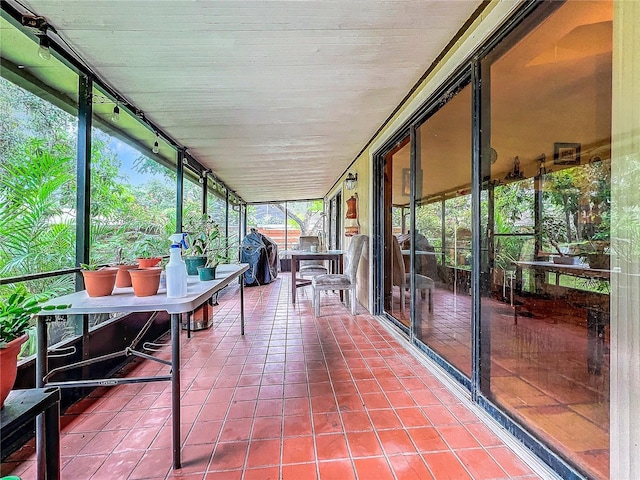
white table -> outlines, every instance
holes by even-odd
[[[180,334],[181,315],[194,310],[235,279],[240,278],[240,304],[241,334],[244,335],[244,274],[249,268],[249,264],[224,264],[217,267],[216,280],[201,282],[197,276],[188,276],[188,295],[182,298],[166,298],[166,289],[160,289],[157,295],[146,297],[135,297],[132,288],[115,288],[111,296],[90,298],[84,290],[50,300],[45,305],[72,305],[67,309],[55,311],[55,315],[68,315],[125,312],[146,312],[167,311],[171,317],[171,361],[156,360],[171,366],[171,374],[162,376],[118,378],[73,381],[47,384],[68,388],[96,386],[113,386],[121,384],[157,381],[171,381],[172,403],[172,429],[173,463],[174,470],[181,467],[180,422]],[[38,344],[36,362],[36,387],[41,388],[45,386],[47,371],[47,336],[46,319],[53,313],[42,311],[38,317],[37,327],[38,331]],[[43,437],[44,433],[43,419],[39,418],[36,431],[37,440]],[[75,366],[79,366],[84,362],[78,362]],[[36,441],[40,446],[43,441]],[[143,357],[147,354],[137,353]]]

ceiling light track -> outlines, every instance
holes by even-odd
[[[4,17],[11,21],[15,27],[24,31],[34,40],[38,41],[39,55],[42,43],[41,39],[45,38],[44,43],[48,47],[49,57],[54,51],[59,60],[79,75],[84,75],[90,77],[96,85],[110,97],[116,100],[109,100],[115,103],[111,118],[115,123],[119,120],[123,107],[133,116],[137,116],[150,130],[156,134],[156,143],[160,137],[178,151],[182,149],[186,152],[186,147],[174,139],[146,117],[143,111],[137,108],[122,95],[120,94],[95,72],[85,62],[47,20],[45,17],[38,15],[17,0],[3,0],[0,5]],[[227,187],[225,183],[215,178],[217,182],[236,197],[240,202],[245,203],[235,192]],[[192,162],[197,165],[196,172],[207,170],[196,160],[191,158]],[[46,56],[45,51],[41,54]]]

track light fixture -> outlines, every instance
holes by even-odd
[[[111,114],[111,119],[112,121],[117,123],[120,119],[120,111],[117,101],[116,104],[113,109],[112,116]]]
[[[49,60],[51,56],[50,49],[50,41],[45,32],[42,34],[38,35],[39,39],[39,44],[38,53],[39,57],[45,60]]]
[[[156,132],[156,137],[152,150],[153,153],[155,154],[159,153],[159,144],[158,139],[159,137],[157,133]]]

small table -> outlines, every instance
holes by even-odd
[[[292,298],[292,303],[295,304],[296,300],[296,291],[297,287],[309,285],[312,283],[310,279],[298,278],[296,276],[298,269],[300,260],[326,260],[334,262],[336,273],[342,273],[343,269],[343,257],[346,251],[340,250],[331,250],[324,252],[313,252],[290,250],[283,252],[291,256],[291,276]]]
[[[187,296],[182,298],[167,298],[166,289],[161,288],[156,296],[136,297],[132,288],[116,288],[110,296],[90,298],[84,290],[50,300],[43,305],[71,305],[69,309],[55,311],[55,315],[90,314],[120,312],[150,312],[165,311],[171,315],[171,361],[161,360],[141,352],[135,352],[139,356],[151,359],[170,366],[171,370],[170,375],[128,378],[114,378],[51,383],[62,388],[69,388],[93,386],[113,386],[123,384],[159,381],[171,381],[173,466],[175,470],[181,467],[180,406],[180,332],[182,314],[192,311],[208,300],[214,294],[230,284],[235,279],[240,278],[240,308],[241,334],[244,335],[244,274],[249,268],[249,264],[220,264],[216,272],[217,279],[210,281],[200,281],[197,276],[189,276]],[[47,337],[46,318],[52,314],[45,311],[40,311],[37,322],[38,340],[36,363],[36,386],[43,388],[47,374]],[[37,445],[42,435],[42,426],[40,422],[36,425]],[[74,365],[79,366],[88,362],[82,361]]]
[[[5,402],[4,408],[0,412],[0,440],[26,425],[37,416],[44,413],[44,430],[45,434],[38,442],[37,469],[37,480],[58,480],[60,476],[60,458],[59,409],[60,392],[59,388],[50,387],[33,389],[11,391]]]

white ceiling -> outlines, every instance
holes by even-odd
[[[122,1],[94,0],[30,0],[23,3],[36,14],[44,16],[59,34],[102,79],[190,152],[200,162],[248,202],[318,198],[323,197],[480,4],[479,0],[436,1],[426,0],[363,1],[359,0],[314,1],[152,0]]]

